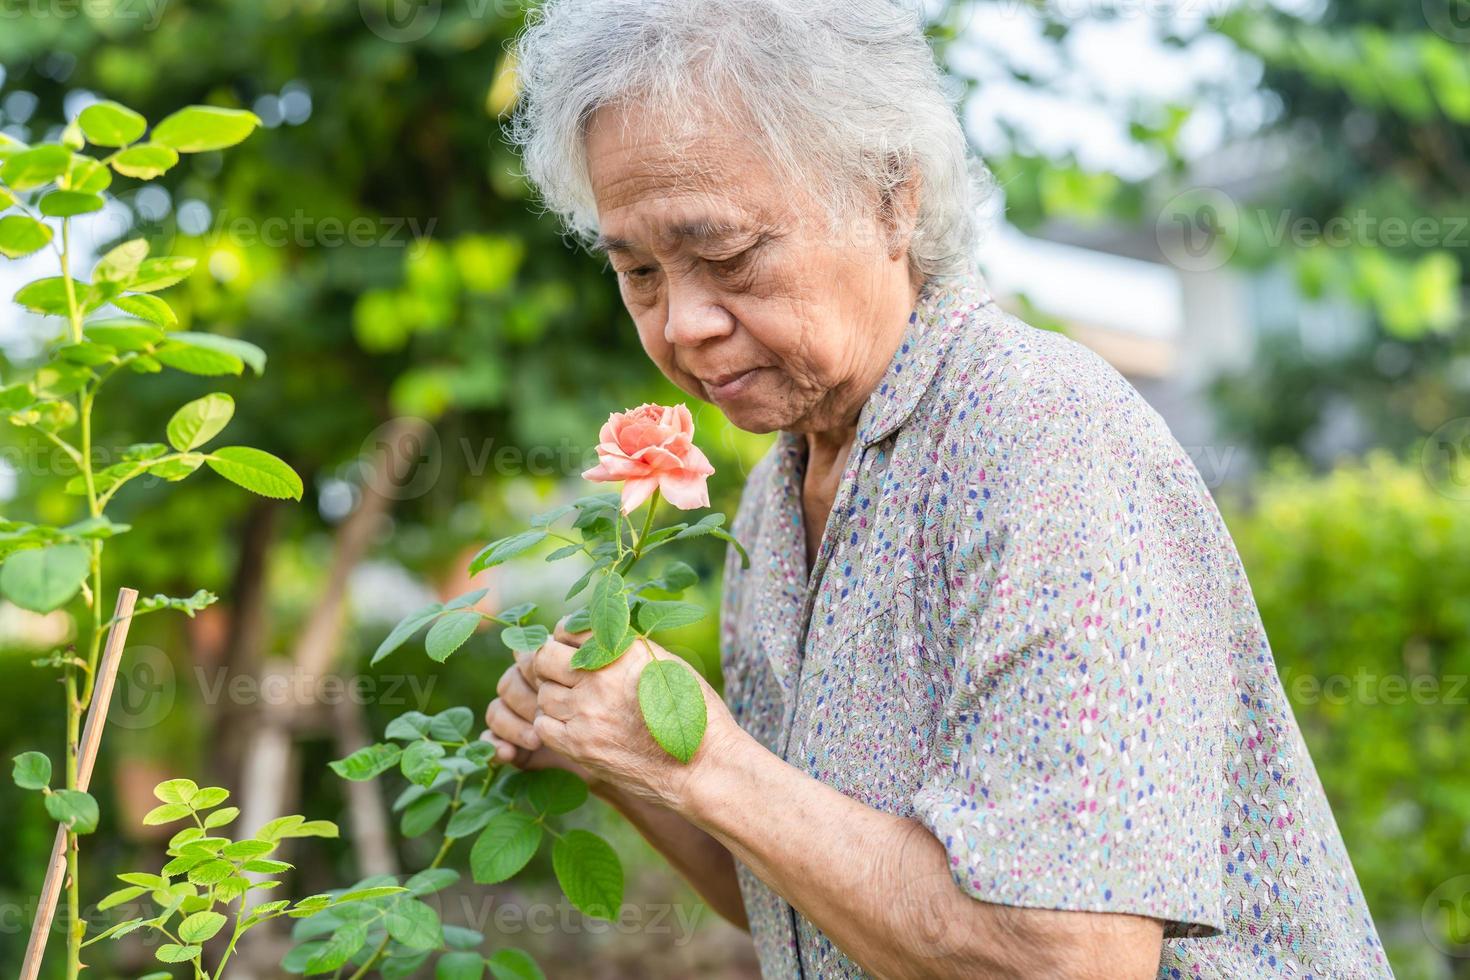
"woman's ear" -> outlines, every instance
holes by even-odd
[[[917,170],[910,168],[902,179],[883,192],[880,199],[879,220],[887,239],[887,253],[890,259],[897,259],[907,253],[914,234],[921,197],[921,176]]]

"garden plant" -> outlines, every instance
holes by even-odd
[[[239,815],[226,790],[177,777],[160,783],[144,825],[186,824],[170,839],[161,869],[120,875],[122,886],[96,902],[97,912],[138,911],[89,935],[80,888],[81,839],[99,827],[99,805],[79,781],[82,727],[98,691],[104,636],[138,616],[169,609],[192,616],[217,600],[211,592],[143,598],[125,616],[104,616],[104,555],[108,540],[131,529],[107,516],[109,504],[133,480],[180,482],[202,467],[264,497],[300,500],[301,478],[283,460],[251,446],[210,446],[231,422],[235,401],[225,392],[208,393],[177,408],[158,441],[129,445],[114,456],[93,441],[93,420],[103,395],[168,369],[212,378],[265,370],[265,351],[241,339],[188,330],[160,293],[192,273],[192,258],[153,254],[143,237],[116,243],[81,277],[73,222],[103,210],[114,175],[137,182],[157,180],[187,154],[220,151],[245,140],[260,123],[249,111],[190,106],[149,127],[144,116],[105,100],[84,108],[55,141],[27,145],[0,134],[0,253],[17,260],[51,249],[58,272],[21,287],[13,299],[28,311],[61,321],[40,362],[0,386],[0,407],[8,422],[47,442],[75,471],[64,489],[79,498],[79,519],[63,525],[0,519],[0,595],[38,615],[72,609],[77,641],[34,662],[60,673],[67,721],[60,776],[44,751],[25,751],[13,759],[13,782],[39,794],[64,835],[66,977],[78,977],[87,945],[144,931],[157,934],[156,960],[187,965],[197,980],[222,978],[245,932],[274,918],[298,919],[286,969],[310,975],[406,977],[437,953],[437,977],[539,978],[541,971],[524,951],[506,947],[485,958],[481,933],[442,922],[427,897],[458,882],[459,872],[445,865],[457,841],[474,838],[466,859],[475,883],[498,884],[522,870],[549,836],[554,874],[570,902],[588,916],[611,919],[622,904],[623,870],[610,845],[591,831],[560,824],[589,798],[586,784],[565,770],[522,772],[496,762],[494,745],[476,737],[475,712],[461,705],[431,716],[411,710],[388,724],[383,741],[331,764],[342,778],[365,781],[397,768],[409,783],[393,805],[406,838],[442,827],[443,841],[430,865],[402,882],[381,875],[329,893],[252,903],[252,893],[276,889],[293,866],[270,855],[288,838],[338,836],[333,822],[283,816],[236,840],[220,835]],[[623,483],[622,492],[590,495],[536,517],[528,530],[490,543],[470,563],[472,575],[555,541],[547,562],[581,556],[589,565],[565,596],[587,600],[565,618],[568,630],[589,632],[573,664],[592,671],[616,661],[634,641],[701,620],[706,611],[683,596],[699,579],[689,564],[673,560],[641,579],[644,559],[678,541],[708,535],[739,548],[718,513],[660,526],[655,519],[663,499],[683,511],[709,506],[704,482],[713,469],[694,443],[688,408],[647,405],[609,418],[589,480]],[[426,652],[442,663],[487,622],[499,625],[504,645],[524,656],[550,639],[533,603],[486,614],[477,608],[489,590],[482,588],[417,611],[398,624],[373,654],[375,664],[427,626]],[[666,654],[645,665],[637,687],[641,712],[652,738],[670,755],[687,763],[701,742],[707,720],[699,682],[683,660]],[[26,966],[34,976],[45,937]],[[167,969],[149,972],[143,980],[173,977]]]

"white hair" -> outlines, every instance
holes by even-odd
[[[922,13],[899,0],[546,0],[512,45],[522,92],[507,134],[521,151],[526,176],[570,233],[589,245],[599,232],[584,140],[588,118],[602,106],[633,103],[668,123],[665,132],[681,131],[697,103],[704,119],[751,130],[751,142],[780,175],[827,204],[834,227],[918,175],[919,205],[909,249],[910,266],[920,277],[964,275],[973,269],[980,228],[979,210],[993,183],[984,165],[973,155],[957,114],[958,95],[938,65],[924,35]]]

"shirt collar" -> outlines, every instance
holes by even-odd
[[[860,412],[856,442],[865,448],[885,438],[905,423],[932,382],[947,352],[974,310],[990,302],[991,298],[977,272],[960,277],[942,279],[931,277],[924,282],[900,344],[882,378]]]

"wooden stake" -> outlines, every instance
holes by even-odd
[[[84,791],[88,789],[98,753],[122,652],[130,626],[138,593],[131,588],[121,588],[119,593],[112,625],[99,663],[92,701],[79,746],[77,774],[77,789]],[[58,829],[39,899],[20,980],[36,980],[39,970],[67,869],[66,855],[67,831],[64,826]]]

